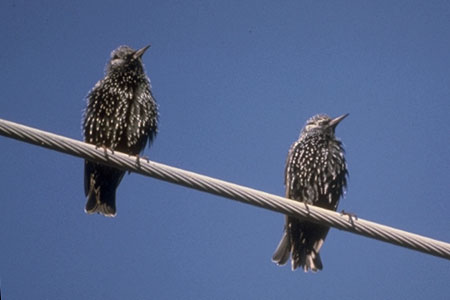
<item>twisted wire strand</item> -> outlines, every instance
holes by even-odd
[[[123,170],[132,171],[144,175],[235,200],[256,206],[307,220],[313,222],[343,230],[440,257],[450,259],[450,244],[445,242],[418,235],[373,222],[316,207],[246,187],[209,177],[133,156],[118,152],[114,152],[79,141],[12,122],[0,119],[0,135],[1,135],[89,160],[109,165]]]

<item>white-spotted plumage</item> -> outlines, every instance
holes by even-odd
[[[127,46],[120,46],[111,53],[111,58],[107,65],[105,77],[97,83],[87,96],[87,106],[84,113],[83,124],[83,130],[85,141],[94,145],[124,152],[133,155],[137,155],[144,149],[147,142],[151,143],[157,133],[158,111],[157,105],[151,92],[150,82],[144,71],[141,57],[148,47],[137,50],[134,50]],[[112,216],[116,215],[115,200],[115,191],[125,172],[113,168],[85,161],[85,192],[88,199],[85,210],[89,213],[97,212],[107,216]]]
[[[348,175],[344,152],[341,142],[335,138],[335,129],[338,123],[344,119],[347,115],[332,119],[326,115],[317,115],[308,120],[298,139],[290,148],[286,162],[285,175],[286,197],[294,200],[332,210],[336,210],[340,199],[344,192],[347,182],[346,178]],[[283,266],[292,255],[292,270],[300,266],[306,271],[310,270],[317,271],[323,268],[319,251],[330,228],[286,216],[286,224],[282,238],[273,256],[272,260],[278,264]]]

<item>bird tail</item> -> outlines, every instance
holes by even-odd
[[[294,244],[292,251],[292,271],[299,267],[301,267],[306,273],[309,270],[316,272],[323,269],[321,258],[319,252],[312,248],[308,247],[303,243],[299,242]],[[323,244],[323,239],[319,242]]]
[[[286,264],[290,256],[291,246],[290,239],[286,230],[284,230],[283,235],[272,257],[272,261],[278,265],[282,265]]]
[[[110,190],[100,188],[95,188],[95,182],[93,182],[91,186],[90,190],[87,196],[87,201],[85,207],[85,212],[89,214],[98,213],[108,217],[112,217],[116,216],[115,194],[115,190],[112,191]],[[107,193],[101,193],[105,191]]]
[[[292,271],[300,267],[306,272],[311,271],[316,272],[323,269],[323,267],[319,251],[323,244],[325,238],[330,228],[307,222],[300,222],[297,220],[287,217],[285,230],[284,230],[283,235],[272,257],[272,261],[280,265],[285,265],[291,255]]]
[[[116,216],[116,190],[125,173],[120,170],[99,164],[98,164],[87,161],[85,163],[85,193],[87,200],[85,208],[85,212],[89,214],[98,213],[108,217],[112,217]]]

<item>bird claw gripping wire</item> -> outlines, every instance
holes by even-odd
[[[343,209],[341,212],[342,217],[343,216],[345,215],[349,217],[349,221],[353,226],[355,220],[356,221],[358,220],[358,216],[355,214],[351,212],[347,212]]]
[[[138,154],[136,156],[136,166],[139,167],[141,166],[140,160],[142,159],[146,160],[147,163],[150,163],[149,157],[146,156],[142,156]],[[129,174],[132,172],[128,171],[128,175]],[[130,155],[131,158],[134,155]]]
[[[114,151],[113,149],[109,149],[107,146],[103,145],[96,145],[95,148],[97,149],[102,148],[104,150],[104,154],[107,159],[108,157],[108,149],[110,150],[112,155],[114,155]]]

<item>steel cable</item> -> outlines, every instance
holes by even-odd
[[[0,119],[0,135],[8,137],[93,161],[105,164],[121,169],[134,172],[202,191],[278,212],[361,235],[444,258],[450,259],[450,244],[445,242],[429,238],[348,215],[304,204],[299,202],[253,189],[173,167],[141,158],[137,158],[120,152],[114,152],[79,141],[12,122]]]

